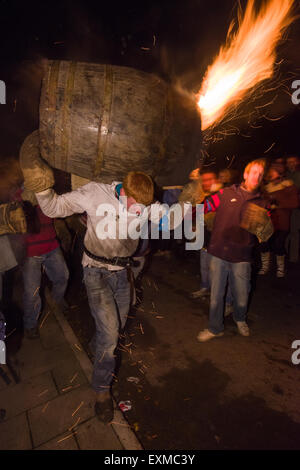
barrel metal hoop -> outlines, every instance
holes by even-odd
[[[62,131],[61,140],[61,157],[60,168],[68,169],[68,156],[70,136],[69,136],[71,125],[70,113],[72,101],[74,87],[76,68],[77,65],[76,62],[71,62],[69,66],[64,96],[64,101],[62,107]]]
[[[52,134],[53,138],[52,146],[48,143],[48,150],[52,147],[53,151],[53,157],[52,166],[56,167],[56,144],[55,140],[56,136],[56,107],[57,95],[58,81],[59,73],[60,61],[52,61],[50,68],[50,72],[48,76],[49,80],[47,84],[48,93],[49,99],[49,114],[53,112],[53,119],[50,120],[54,123],[53,128],[51,134],[49,131],[49,135]],[[45,138],[48,140],[48,137]]]
[[[111,113],[112,104],[113,88],[113,68],[110,64],[105,66],[104,88],[103,107],[103,111],[102,115],[100,119],[98,135],[98,157],[95,164],[95,169],[94,174],[96,177],[100,175],[104,162],[104,158],[109,134]]]

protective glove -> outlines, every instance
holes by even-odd
[[[18,202],[10,202],[12,203],[4,204],[0,204],[0,235],[8,234],[23,233],[27,233],[27,224],[25,214],[23,210],[22,204]]]
[[[52,169],[49,166],[40,156],[39,130],[35,131],[27,137],[21,147],[20,154],[20,163],[24,178],[24,185],[26,190],[33,191],[34,193],[38,193],[50,188],[54,185],[54,177]]]
[[[257,236],[260,242],[266,242],[272,235],[274,231],[273,225],[270,217],[267,210],[262,208],[255,204],[249,203],[244,211],[242,215],[242,220],[240,226],[249,232]]]

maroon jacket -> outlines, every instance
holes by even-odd
[[[264,208],[267,208],[267,203],[261,196],[259,192],[253,194],[245,190],[239,185],[233,185],[223,189],[218,192],[206,198],[204,202],[204,213],[212,211],[216,211],[216,216],[212,233],[208,249],[209,253],[219,258],[232,263],[243,262],[252,262],[253,249],[257,242],[256,236],[240,227],[243,212],[249,202],[254,203]]]

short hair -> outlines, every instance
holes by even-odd
[[[256,165],[262,166],[265,172],[266,166],[266,159],[262,158],[261,159],[257,159],[252,161],[247,164],[244,170],[244,173],[249,173],[252,167]]]
[[[151,177],[143,172],[135,171],[130,171],[125,177],[123,181],[123,187],[125,191],[127,197],[133,197],[137,202],[146,206],[150,205],[153,201],[154,195],[154,185]]]

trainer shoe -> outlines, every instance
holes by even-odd
[[[210,340],[211,339],[223,336],[224,334],[224,332],[220,332],[219,334],[214,334],[207,329],[205,329],[198,334],[197,339],[200,342],[205,342]]]
[[[98,419],[103,422],[103,423],[108,424],[113,420],[114,414],[114,407],[112,397],[110,392],[106,392],[102,393],[97,393],[96,401],[94,407],[95,413]]]
[[[248,326],[246,322],[238,321],[236,322],[239,333],[243,336],[248,336],[250,335],[250,331]]]
[[[208,288],[201,288],[200,290],[193,292],[190,295],[190,297],[194,299],[206,297],[210,295],[210,292]]]

